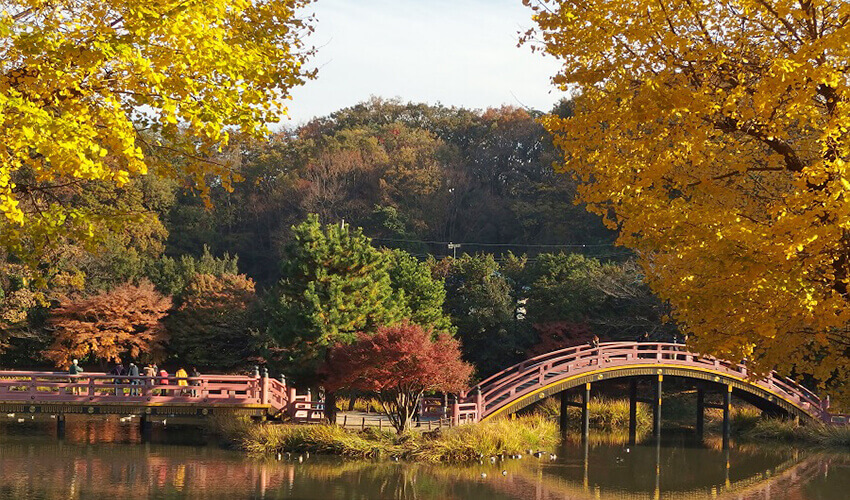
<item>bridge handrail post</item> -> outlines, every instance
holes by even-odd
[[[452,417],[451,415],[452,422],[452,426],[457,426],[459,423],[460,408],[459,397],[456,395],[452,395],[451,400],[452,398]]]
[[[474,397],[476,408],[476,420],[480,420],[484,412],[483,395],[482,395],[480,387],[476,387],[475,390]]]
[[[297,403],[296,405],[297,397],[297,389],[293,386],[289,386],[288,389],[289,400],[288,401],[288,408],[291,419],[295,419],[296,414],[297,410]]]
[[[87,386],[88,395],[90,398],[95,396],[95,379],[93,378],[89,378],[88,381],[88,388]]]
[[[262,373],[260,388],[260,404],[269,404],[269,387],[268,368],[264,366]]]

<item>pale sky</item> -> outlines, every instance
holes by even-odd
[[[295,90],[289,105],[291,120],[288,125],[298,125],[316,116],[322,116],[376,96],[386,98],[400,97],[403,101],[423,102],[480,109],[508,104],[548,111],[563,95],[549,81],[559,67],[554,59],[531,51],[528,46],[517,47],[518,32],[532,27],[531,10],[523,6],[521,0],[317,0],[310,8],[317,15],[316,30],[309,42],[319,48],[311,64],[319,69],[318,78]]]

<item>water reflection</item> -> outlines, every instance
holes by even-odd
[[[156,425],[148,443],[140,443],[137,421],[69,419],[64,440],[57,440],[52,422],[26,421],[22,423],[0,421],[0,499],[79,499],[110,498],[219,499],[255,498],[428,500],[433,499],[541,500],[556,499],[666,499],[817,500],[846,499],[850,490],[850,454],[810,454],[787,448],[739,445],[728,451],[694,443],[674,434],[665,440],[631,447],[592,440],[586,445],[570,442],[560,449],[556,460],[528,458],[465,466],[435,466],[386,462],[349,462],[311,457],[304,461],[248,460],[237,452],[206,444],[207,438],[198,427]]]

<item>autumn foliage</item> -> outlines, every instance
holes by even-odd
[[[55,340],[43,355],[61,367],[67,366],[73,358],[108,361],[118,361],[122,358],[137,359],[143,358],[156,359],[162,355],[164,345],[167,340],[167,334],[161,321],[171,306],[171,299],[158,293],[150,282],[142,281],[138,286],[127,283],[108,292],[77,300],[68,300],[52,311],[49,323],[55,330]]]
[[[182,303],[166,320],[170,336],[170,348],[180,359],[202,368],[229,370],[247,362],[254,353],[256,345],[250,333],[251,308],[256,302],[254,281],[244,275],[227,273],[220,276],[197,274],[190,281],[183,295]]]
[[[446,334],[440,334],[434,337],[431,330],[406,322],[395,326],[379,328],[376,334],[360,333],[353,344],[338,344],[331,349],[326,369],[326,387],[332,391],[344,388],[353,389],[374,393],[379,399],[397,431],[402,432],[408,427],[415,409],[426,391],[458,392],[465,390],[472,373],[472,366],[461,360],[459,342]]]
[[[565,0],[524,1],[533,8],[538,28],[527,40],[557,58],[563,66],[553,81],[578,93],[573,117],[548,116],[543,122],[565,154],[562,168],[583,181],[579,199],[620,231],[620,243],[637,250],[653,291],[673,305],[675,320],[688,332],[697,349],[735,361],[747,357],[753,370],[779,369],[813,374],[820,381],[845,382],[850,374],[850,130],[847,126],[850,110],[848,20],[850,5],[846,1],[748,0],[604,0],[591,3]]]
[[[119,188],[152,170],[167,176],[191,178],[205,192],[204,176],[212,173],[225,188],[238,177],[219,153],[233,132],[259,138],[268,132],[266,124],[280,120],[287,114],[285,103],[290,91],[314,75],[303,66],[311,52],[300,39],[313,28],[297,14],[310,0],[208,0],[201,2],[110,0],[85,0],[70,2],[15,0],[3,3],[0,20],[0,139],[4,146],[0,154],[0,245],[15,249],[33,239],[51,245],[59,235],[73,234],[78,238],[96,239],[94,227],[104,214],[98,210],[84,210],[58,202],[54,194],[61,186],[85,186],[88,180]],[[171,155],[183,158],[180,168],[162,158]]]

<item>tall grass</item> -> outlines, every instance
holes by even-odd
[[[755,427],[759,422],[763,421],[762,411],[755,407],[748,405],[743,406],[730,406],[730,424],[732,432],[737,434],[747,432]],[[711,429],[718,429],[722,428],[723,418],[723,410],[716,408],[710,408],[706,410],[705,419],[706,426]]]
[[[382,408],[380,401],[374,398],[366,398],[360,397],[355,400],[353,411],[356,411],[368,413],[380,413]],[[349,411],[350,406],[351,397],[339,396],[336,399],[336,406],[342,411]]]
[[[405,457],[417,460],[433,462],[448,461],[452,462],[474,460],[482,456],[487,457],[502,455],[524,454],[529,450],[552,450],[559,442],[558,428],[553,421],[541,415],[529,415],[513,419],[496,419],[482,423],[465,425],[451,428],[433,437],[424,436],[420,439],[413,439],[408,442]]]
[[[474,460],[484,456],[523,454],[529,449],[545,450],[554,448],[558,442],[557,427],[551,420],[539,415],[510,419],[498,419],[483,423],[464,425],[448,429],[442,432],[423,433],[411,432],[400,435],[371,429],[355,432],[331,425],[258,424],[246,419],[231,419],[214,422],[214,429],[242,449],[254,456],[272,456],[278,453],[301,453],[332,454],[351,458],[394,457],[427,462],[454,462]]]
[[[756,422],[753,426],[742,433],[744,439],[756,441],[775,441],[798,442],[813,444],[821,446],[840,447],[850,447],[850,426],[838,426],[812,422],[801,425],[793,420],[778,418],[765,418]]]
[[[591,398],[588,406],[590,425],[593,431],[612,432],[629,428],[629,401],[625,399],[612,399],[604,398]],[[636,420],[638,433],[649,430],[652,424],[652,411],[647,405],[638,404],[636,408]],[[557,417],[560,412],[560,402],[555,398],[548,398],[535,407],[535,412],[551,418]],[[581,426],[581,409],[576,407],[568,407],[568,425],[571,430],[579,430]]]

